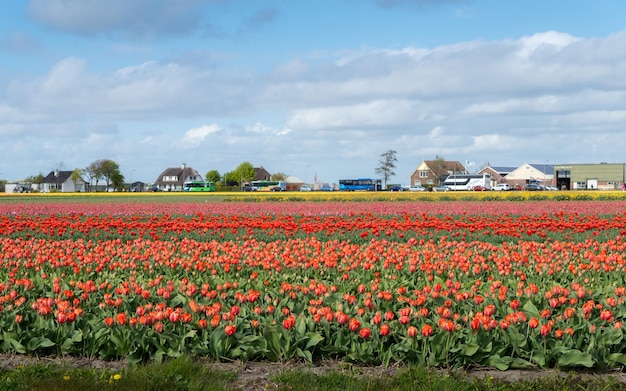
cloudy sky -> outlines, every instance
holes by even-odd
[[[1,2],[0,13],[0,179],[17,180],[56,169],[83,168],[99,158],[116,160],[127,180],[153,182],[162,170],[185,163],[204,174],[211,169],[228,173],[244,161],[311,181],[315,173],[322,182],[337,182],[340,178],[373,177],[383,151],[397,150],[396,176],[390,181],[405,184],[420,161],[441,156],[449,160],[474,161],[477,165],[518,166],[524,163],[626,163],[626,3],[622,0],[534,0],[518,1],[482,0],[14,0]]]

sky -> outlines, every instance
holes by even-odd
[[[474,0],[14,0],[0,4],[0,178],[15,181],[60,169],[84,168],[98,159],[114,159],[127,181],[154,182],[163,170],[186,163],[204,175],[212,169],[225,174],[244,162],[305,180],[336,183],[343,178],[379,177],[375,172],[386,150],[396,151],[395,174],[388,181],[407,185],[421,160],[443,159],[474,162],[474,170],[485,165],[515,167],[525,164],[626,163],[626,2],[622,0],[528,0],[524,1]]]

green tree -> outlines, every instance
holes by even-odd
[[[40,173],[34,176],[30,176],[24,179],[25,182],[30,183],[41,185],[44,181],[45,178],[41,172]]]
[[[211,170],[206,173],[205,178],[206,181],[213,182],[218,183],[216,182],[221,182],[221,178],[220,173],[216,170]]]
[[[241,179],[235,171],[230,171],[232,172],[225,173],[224,176],[224,181],[227,186],[236,186],[240,185],[240,184]]]
[[[395,175],[395,162],[397,162],[396,153],[398,153],[394,150],[389,150],[380,155],[379,166],[374,170],[377,174],[381,175],[384,183],[384,189],[386,186],[388,179]]]
[[[276,181],[285,181],[288,175],[282,172],[278,172],[271,175],[270,179]]]
[[[112,160],[106,159],[104,160],[100,160],[100,171],[106,183],[107,188],[113,185],[112,187],[118,190],[120,190],[123,184],[124,178],[120,171],[120,168],[118,164]]]
[[[109,178],[111,187],[118,191],[122,189],[124,184],[124,176],[118,171],[112,173],[110,177]],[[107,187],[109,186],[108,184]]]
[[[77,188],[77,184],[79,181],[83,181],[82,175],[84,170],[77,168],[75,169],[74,169],[70,177],[70,181],[71,179],[74,184],[74,188],[76,189]]]
[[[113,187],[117,189],[121,189],[123,184],[124,178],[120,171],[119,165],[111,159],[102,159],[91,163],[89,166],[84,169],[84,173],[88,176],[90,185],[92,184],[92,180],[95,180],[96,189],[100,180],[104,180],[108,189],[113,183]]]
[[[236,175],[240,178],[240,184],[252,181],[255,177],[256,173],[252,164],[248,162],[242,162],[235,170]]]

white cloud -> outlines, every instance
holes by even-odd
[[[518,41],[520,47],[517,52],[519,56],[526,59],[527,58],[542,48],[546,48],[551,51],[562,49],[576,42],[580,41],[580,39],[567,34],[554,31],[548,31],[550,32],[537,33],[529,37],[523,37]]]
[[[435,139],[441,138],[444,134],[444,129],[440,126],[435,126],[431,131],[429,135],[430,138]]]
[[[209,135],[214,134],[222,130],[220,126],[216,124],[209,125],[203,125],[197,128],[189,129],[185,134],[182,139],[182,146],[187,149],[190,148],[195,147],[202,143]]]
[[[251,126],[246,127],[246,131],[262,135],[272,135],[283,136],[289,134],[292,130],[287,127],[282,129],[278,129],[270,126],[267,126],[258,122]]]
[[[62,58],[39,74],[25,73],[12,78],[7,91],[0,91],[0,132],[7,150],[23,150],[24,135],[47,141],[46,153],[34,146],[33,151],[51,162],[26,162],[30,174],[61,159],[61,147],[71,141],[86,158],[74,158],[77,166],[118,153],[113,147],[141,161],[160,161],[181,152],[206,164],[223,164],[226,171],[253,155],[256,164],[270,165],[273,160],[281,172],[317,164],[333,174],[336,167],[344,168],[347,156],[354,159],[360,167],[376,166],[376,158],[383,150],[396,149],[401,163],[414,168],[414,161],[438,156],[507,165],[561,153],[584,162],[601,160],[575,153],[576,147],[555,147],[560,143],[590,145],[603,156],[612,152],[615,160],[622,159],[624,146],[620,139],[626,119],[626,32],[590,40],[552,31],[511,40],[492,41],[478,40],[428,48],[358,49],[336,53],[317,51],[310,57],[295,55],[278,64],[265,63],[262,70],[242,66],[233,52],[218,58],[201,51],[175,53],[164,59],[148,50],[132,60],[115,58],[105,65],[94,63],[90,54]],[[206,158],[208,139],[216,155]],[[162,166],[180,164],[178,157]],[[33,6],[44,7],[44,1],[32,1]],[[190,130],[189,123],[206,124]],[[180,137],[181,129],[189,129]],[[287,172],[303,176],[303,172]]]

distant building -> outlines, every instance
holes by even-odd
[[[492,180],[491,186],[493,186],[499,183],[507,183],[506,179],[509,174],[514,171],[517,167],[492,166],[488,164],[476,173],[481,174],[486,174],[490,176]]]
[[[456,173],[466,173],[466,170],[462,163],[458,161],[432,160],[423,160],[418,166],[410,177],[410,186],[420,185],[425,186],[438,186],[450,175]]]
[[[182,191],[184,182],[191,181],[203,180],[203,178],[198,171],[188,166],[183,162],[180,167],[173,167],[165,169],[157,178],[154,183],[155,187],[160,191]]]
[[[520,166],[506,175],[506,182],[513,186],[519,186],[523,189],[526,184],[533,182],[540,182],[546,186],[554,186],[554,166],[547,164],[531,164],[525,163]]]
[[[75,183],[71,178],[73,171],[62,171],[56,170],[50,172],[44,179],[39,190],[43,192],[49,192],[53,191],[64,192],[84,192],[86,188],[87,184],[81,177]]]
[[[554,170],[556,185],[559,189],[576,190],[593,190],[597,189],[602,190],[619,190],[623,189],[626,182],[626,164],[622,163],[597,163],[595,164],[559,164],[554,166]]]
[[[305,184],[303,180],[296,176],[289,176],[285,179],[286,185],[286,190],[289,191],[298,191]]]
[[[261,167],[256,167],[254,168],[255,174],[255,176],[253,180],[270,180],[271,178],[271,174],[266,170],[265,170],[263,166],[259,166]]]

